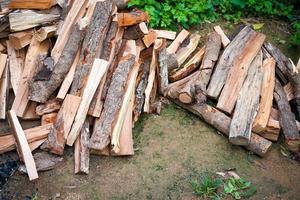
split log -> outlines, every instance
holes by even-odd
[[[124,33],[123,38],[129,40],[135,40],[143,38],[145,34],[144,33],[141,29],[140,24],[136,24],[138,25],[131,26],[126,29],[125,29]]]
[[[12,110],[8,112],[8,117],[11,128],[12,127],[15,138],[17,143],[19,156],[21,157],[24,162],[28,173],[29,179],[30,181],[38,178],[38,176],[35,163],[32,155],[31,152],[29,145],[25,136],[25,134],[19,122],[15,112],[16,111]]]
[[[217,99],[224,85],[227,78],[229,72],[233,65],[234,61],[238,56],[245,48],[245,44],[251,44],[247,41],[249,41],[250,36],[254,34],[254,31],[248,26],[247,25],[244,29],[239,32],[239,33],[233,40],[226,48],[220,57],[218,62],[215,68],[215,70],[211,78],[211,80],[207,90],[207,94],[212,98]]]
[[[42,103],[46,102],[49,98],[55,91],[60,86],[68,72],[76,56],[76,54],[79,48],[84,35],[84,31],[85,27],[80,27],[77,24],[72,31],[62,53],[54,67],[53,72],[49,75],[48,80],[39,80],[35,81],[35,80],[29,82],[29,98],[30,100]]]
[[[62,155],[64,150],[66,139],[70,130],[71,130],[72,125],[81,100],[81,98],[76,96],[71,95],[67,95],[58,114],[57,113],[56,121],[48,136],[48,138],[41,148],[50,151],[50,152],[58,155]]]
[[[5,63],[4,65],[4,70],[2,76],[1,78],[0,76],[0,119],[6,119],[6,110],[8,106],[8,102],[9,88],[9,78],[8,67]],[[3,64],[1,64],[0,68],[3,67]]]
[[[257,133],[263,132],[266,128],[269,120],[270,114],[272,109],[273,95],[275,84],[275,60],[272,58],[266,58],[268,59],[264,60],[262,69],[263,71],[263,79],[261,92],[260,97],[260,101],[259,110],[258,108],[257,114],[253,123],[253,131]]]
[[[280,115],[279,119],[280,125],[282,128],[283,132],[285,136],[286,143],[288,147],[291,151],[298,151],[300,142],[300,137],[295,118],[295,116],[292,112],[286,95],[281,85],[277,80],[275,83],[274,98],[278,106],[279,111]]]
[[[9,64],[10,80],[15,96],[16,96],[18,89],[19,85],[22,75],[26,53],[25,49],[17,50],[15,50],[12,46],[10,41],[8,40],[6,41],[7,47],[8,60]]]
[[[187,40],[187,44],[182,44],[180,49],[177,51],[176,55],[178,63],[178,66],[181,66],[197,47],[200,41],[200,35],[196,34],[192,34]]]
[[[200,72],[195,72],[199,75],[195,76],[184,85],[183,88],[179,89],[178,96],[178,98],[182,103],[189,104],[193,103],[195,100],[195,92],[196,94],[195,87],[195,83],[196,81],[199,77]]]
[[[76,0],[74,0],[70,9],[65,19],[61,28],[62,32],[59,34],[55,44],[51,52],[51,55],[55,62],[55,64],[58,60],[63,51],[66,44],[71,33],[72,28],[77,22],[81,17],[83,17],[87,3],[88,3],[88,1]]]
[[[257,111],[259,106],[259,99],[261,92],[261,88],[263,76],[262,67],[262,52],[260,51],[257,55],[252,62],[245,81],[238,95],[237,101],[234,113],[232,119],[230,127],[229,140],[232,144],[245,146],[250,143],[252,125]]]
[[[14,101],[12,107],[13,110],[15,110],[18,116],[21,117],[23,116],[25,112],[29,102],[28,95],[29,93],[28,82],[33,76],[37,67],[37,61],[40,56],[47,55],[49,47],[49,41],[45,41],[41,43],[39,42],[34,38],[32,38],[32,41],[29,47],[26,55],[24,68],[22,73],[22,77],[19,83],[19,87]]]
[[[71,89],[71,94],[81,96],[84,90],[87,79],[92,67],[95,57],[102,54],[103,42],[108,31],[111,20],[111,15],[114,9],[111,1],[98,1],[96,4],[95,9],[91,18],[91,23],[89,24],[87,33],[84,38],[79,63],[76,68],[72,86]]]
[[[201,118],[207,123],[211,125],[226,136],[229,136],[229,133],[231,121],[230,117],[213,107],[207,104],[197,105],[198,104],[190,105],[186,105],[181,103],[177,101],[174,101],[175,103],[193,113]],[[251,137],[250,144],[246,146],[245,147],[245,148],[262,157],[264,157],[266,154],[270,149],[273,143],[269,141],[258,135],[252,132]]]
[[[140,30],[145,34],[148,34],[149,32],[148,28],[145,22],[140,22],[142,23],[139,23]]]
[[[108,62],[104,60],[100,59],[95,59],[91,72],[89,75],[87,82],[86,88],[84,90],[80,104],[74,120],[74,122],[71,129],[67,139],[67,145],[72,146],[76,139],[78,135],[79,134],[85,119],[86,114],[87,115],[90,104],[98,86],[102,78],[106,72],[108,68]]]
[[[9,39],[10,43],[14,49],[18,50],[23,48],[30,44],[32,39],[33,34],[32,31],[23,31],[21,32],[13,33],[9,35]]]
[[[1,78],[4,71],[5,71],[6,65],[7,55],[5,54],[0,54],[0,78]]]
[[[162,30],[154,30],[154,31],[156,34],[157,38],[163,39],[174,40],[176,37],[176,32],[172,31]]]
[[[37,40],[41,42],[47,39],[48,38],[50,38],[54,36],[54,35],[57,30],[57,26],[56,25],[52,25],[52,26],[41,27],[39,30],[34,33],[34,38],[35,36]]]
[[[261,48],[266,36],[263,34],[254,32],[250,37],[246,44],[244,50],[239,52],[239,56],[234,59],[233,64],[229,71],[227,79],[218,101],[217,108],[218,108],[228,113],[231,113],[235,105],[240,90],[247,75],[250,64]]]
[[[201,90],[206,93],[207,87],[214,68],[216,62],[217,62],[221,48],[221,37],[215,32],[213,32],[208,35],[208,38],[205,47],[205,51],[202,63],[200,67],[200,74],[199,78],[196,82],[196,83]]]
[[[48,101],[44,104],[42,104],[36,107],[36,114],[41,116],[43,115],[57,111],[61,108],[61,100],[56,99],[52,99]]]
[[[169,80],[172,82],[174,82],[182,79],[186,77],[199,67],[201,61],[202,61],[205,50],[205,47],[202,47],[185,65],[177,71],[169,76]]]
[[[75,174],[83,173],[85,174],[89,174],[89,166],[90,154],[88,146],[89,142],[90,134],[89,124],[89,120],[87,119],[86,119],[83,125],[79,135],[75,142],[74,152],[75,170]]]
[[[36,120],[40,119],[40,116],[36,114],[36,112],[37,102],[34,102],[30,101],[29,100],[28,105],[23,116],[21,118],[24,120]]]
[[[158,55],[158,87],[159,93],[163,95],[165,90],[167,87],[169,83],[168,76],[168,57],[166,49],[166,40],[162,40],[162,43],[158,49],[157,47]]]
[[[50,9],[54,4],[55,6],[56,2],[55,0],[11,0],[9,6],[10,9],[42,9],[40,10],[46,9]]]
[[[116,17],[117,17],[117,21],[119,26],[130,26],[141,23],[142,22],[147,22],[149,21],[149,17],[147,13],[140,10],[134,10],[128,13],[118,13]]]
[[[9,16],[10,30],[14,32],[19,31],[25,30],[45,24],[57,21],[58,20],[60,16],[59,15],[47,14],[41,14],[28,10],[30,11],[26,11],[19,13],[13,12],[15,13],[10,13]]]
[[[156,32],[154,30],[150,30],[148,34],[147,34],[143,37],[143,41],[146,47],[148,48],[154,43],[157,38]]]
[[[89,147],[93,149],[104,150],[110,142],[109,138],[113,128],[113,122],[121,107],[123,97],[124,97],[126,81],[134,63],[135,63],[135,56],[131,55],[126,56],[121,58],[117,67],[114,72],[114,73],[111,79],[111,83],[107,92],[106,99],[104,103],[103,110],[99,119],[96,119],[92,136],[90,140]]]
[[[49,113],[42,116],[41,120],[41,124],[42,126],[48,124],[54,124],[56,121],[57,117],[57,113],[55,112],[51,113]]]
[[[54,68],[54,61],[51,57],[47,57],[46,56],[42,57],[39,57],[36,72],[31,81],[29,82],[42,81],[47,81],[49,80]],[[29,85],[30,87],[30,84]]]
[[[230,40],[229,39],[221,28],[220,26],[214,26],[214,28],[215,32],[216,32],[220,35],[222,43],[223,48],[225,48],[230,42]]]
[[[290,101],[294,99],[294,91],[292,86],[291,83],[287,83],[284,87],[284,90],[287,96],[289,102]]]
[[[32,128],[24,130],[25,135],[27,140],[29,144],[40,140],[46,139],[50,131],[53,126],[53,124],[46,124],[48,125],[39,126]],[[14,150],[16,148],[15,141],[16,143],[13,133],[5,133],[3,137],[2,135],[0,138],[0,154],[6,153],[6,152]]]
[[[170,54],[175,54],[178,49],[183,42],[188,36],[190,34],[187,30],[183,29],[178,35],[175,39],[167,49],[167,53]]]
[[[278,141],[278,140],[280,133],[280,128],[279,121],[274,119],[272,116],[270,116],[266,127],[264,131],[259,133],[258,134],[267,139],[271,141]]]
[[[2,52],[6,51],[6,46],[4,46],[1,42],[0,45],[0,52]],[[0,70],[0,74],[1,76],[1,72]]]

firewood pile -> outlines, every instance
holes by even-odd
[[[102,1],[97,0],[91,1],[11,0],[9,4],[1,3],[2,12],[0,24],[1,31],[0,56],[0,119],[8,119],[12,131],[0,137],[0,154],[17,149],[20,159],[26,165],[21,168],[28,174],[30,181],[39,177],[37,172],[52,168],[42,161],[49,160],[54,165],[62,159],[52,159],[53,155],[62,156],[66,145],[74,147],[75,173],[89,173],[89,153],[98,155],[125,156],[134,154],[132,131],[134,124],[142,113],[160,113],[161,102],[156,99],[158,95],[166,97],[182,107],[199,116],[205,121],[227,136],[232,144],[243,146],[258,155],[263,156],[267,153],[273,142],[277,142],[281,129],[287,145],[291,151],[298,151],[300,125],[294,116],[300,112],[300,78],[298,74],[299,62],[297,67],[275,47],[267,42],[264,34],[256,32],[249,26],[244,27],[230,41],[220,27],[216,26],[207,37],[183,29],[178,33],[170,31],[150,29],[147,25],[150,16],[139,10],[122,10],[126,5],[126,0]],[[19,119],[26,120],[40,119],[42,125],[23,131]],[[40,153],[31,153],[38,148],[50,153],[46,156]],[[8,97],[14,98],[11,108],[8,108]],[[201,38],[207,42],[200,48]],[[296,104],[295,109],[290,106],[292,101]]]

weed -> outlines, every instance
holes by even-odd
[[[158,164],[156,165],[154,165],[154,170],[156,171],[160,171],[164,169],[163,166],[162,166]]]
[[[224,191],[226,194],[230,194],[234,199],[248,198],[252,196],[256,193],[256,187],[252,185],[252,183],[243,179],[243,178],[238,179],[231,177],[229,178],[228,178],[224,184]]]

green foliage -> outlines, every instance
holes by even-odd
[[[252,196],[256,193],[256,189],[251,183],[251,182],[246,181],[242,178],[238,179],[231,177],[229,179],[228,178],[224,184],[224,191],[226,194],[230,194],[234,199],[248,198]]]
[[[291,37],[292,44],[295,46],[300,46],[300,21],[296,21],[293,25],[294,32],[292,36]]]

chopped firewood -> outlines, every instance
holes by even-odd
[[[53,112],[54,113],[49,113],[42,116],[41,121],[41,125],[52,124],[54,124],[56,121],[57,117],[57,113]]]
[[[54,0],[11,0],[10,5],[9,3],[9,8],[12,9],[42,9],[48,9],[52,7],[52,6],[56,4],[56,1]]]
[[[196,69],[199,67],[200,63],[202,60],[204,55],[205,49],[205,47],[202,47],[185,65],[174,73],[169,76],[169,80],[172,82],[174,82],[182,79],[186,77],[190,74]]]
[[[41,57],[38,59],[38,63],[37,67],[36,72],[31,81],[49,81],[49,80],[54,68],[54,60],[50,57]]]
[[[170,54],[175,54],[178,49],[183,42],[189,35],[190,34],[187,30],[183,29],[177,36],[175,39],[167,49],[167,53]]]
[[[229,39],[221,28],[220,26],[214,26],[214,30],[220,35],[222,43],[222,46],[225,48],[230,42],[230,40]]]
[[[5,54],[0,53],[0,79],[2,76],[3,72],[4,72],[6,67],[7,55]]]
[[[132,101],[133,101],[135,90],[136,80],[138,73],[140,63],[135,63],[129,75],[129,77],[127,83],[126,82],[127,87],[124,95],[122,104],[119,111],[117,119],[116,118],[115,123],[111,136],[111,144],[113,148],[113,152],[117,153],[117,155],[120,151],[120,136],[122,132],[122,127],[125,126],[124,122],[127,115],[127,111],[132,112],[132,106],[130,106],[131,102]],[[131,118],[129,123],[131,123],[132,125],[132,115],[131,113]],[[125,146],[124,148],[129,148]],[[130,126],[130,124],[126,125]],[[129,145],[131,144],[126,144]]]
[[[274,89],[275,85],[275,60],[272,58],[266,58],[268,59],[264,60],[262,69],[263,71],[263,79],[261,92],[260,97],[260,103],[258,111],[252,126],[253,126],[253,131],[257,133],[263,132],[267,126],[272,108],[273,96]]]
[[[93,149],[104,150],[110,142],[109,138],[113,128],[113,122],[117,116],[118,113],[121,107],[122,102],[125,91],[124,85],[125,86],[130,72],[132,67],[135,62],[135,55],[128,55],[121,58],[117,67],[115,70],[111,79],[111,83],[108,89],[105,102],[104,103],[103,110],[99,119],[96,119],[92,136],[90,140],[89,147]]]
[[[143,41],[146,47],[148,48],[154,43],[157,38],[156,32],[154,30],[150,30],[148,34],[147,34],[143,37]]]
[[[72,31],[70,36],[65,46],[63,51],[56,64],[54,65],[52,73],[48,73],[48,80],[33,80],[29,82],[29,98],[30,100],[42,103],[46,102],[56,89],[60,86],[68,72],[74,61],[75,57],[84,35],[84,31],[85,27],[80,27],[77,24]]]
[[[154,31],[156,34],[157,38],[172,40],[174,40],[176,37],[176,32],[172,31],[160,30],[154,30]]]
[[[8,117],[10,125],[13,130],[14,135],[17,143],[19,156],[21,157],[24,162],[28,173],[29,179],[30,181],[38,178],[38,176],[35,163],[28,143],[24,132],[19,122],[16,114],[14,110],[12,110],[8,112]]]
[[[288,100],[289,101],[290,101],[294,99],[294,91],[292,86],[291,83],[289,83],[284,86],[284,90],[287,96]]]
[[[264,131],[259,133],[258,134],[267,139],[271,141],[277,141],[279,137],[280,133],[280,128],[279,121],[278,121],[274,119],[270,116],[266,127]]]
[[[89,124],[89,120],[87,119],[86,119],[83,125],[79,135],[75,142],[74,152],[75,168],[75,174],[81,173],[88,174],[89,174],[89,166],[90,154],[88,146],[89,142],[90,134]]]
[[[183,104],[177,101],[173,101],[177,104],[193,113],[203,119],[204,121],[213,126],[219,131],[227,136],[229,136],[229,132],[230,128],[231,120],[228,116],[217,109],[207,104],[197,105],[198,104],[193,105],[189,105]],[[250,142],[245,148],[249,150],[262,157],[266,155],[266,154],[270,149],[273,143],[260,136],[254,133],[252,133]]]
[[[145,34],[148,34],[149,32],[148,28],[145,22],[140,22],[142,23],[139,23],[140,30]]]
[[[35,36],[37,40],[41,42],[47,39],[48,38],[50,38],[54,36],[54,35],[57,30],[57,26],[56,25],[52,25],[52,26],[41,27],[39,30],[34,33],[34,38]]]
[[[2,77],[0,77],[0,119],[6,119],[6,110],[8,106],[8,102],[9,88],[9,78],[8,67],[5,63],[4,65],[4,70],[2,74]],[[1,64],[0,69],[2,66]]]
[[[280,113],[279,122],[285,136],[285,141],[288,147],[291,151],[298,151],[300,142],[300,138],[299,133],[296,122],[294,113],[292,113],[291,108],[286,95],[281,85],[277,80],[275,83],[274,98],[278,106],[279,112]]]
[[[63,23],[63,25],[61,28],[62,31],[61,32],[58,36],[57,40],[51,52],[51,55],[55,62],[57,62],[62,53],[62,52],[65,48],[65,46],[71,33],[72,28],[81,17],[83,17],[87,3],[88,3],[88,1],[76,0],[74,0],[70,9]]]
[[[200,35],[196,34],[192,34],[187,40],[187,44],[182,45],[182,47],[177,51],[176,55],[179,67],[180,66],[181,66],[192,53],[197,47],[200,41]]]
[[[33,36],[32,31],[23,31],[21,32],[13,33],[9,35],[9,39],[10,43],[14,49],[18,50],[23,48],[30,44]]]
[[[250,37],[245,46],[244,50],[239,52],[239,56],[233,60],[233,64],[229,71],[227,79],[218,101],[217,108],[218,108],[228,113],[231,113],[235,105],[240,90],[247,75],[248,70],[251,63],[254,58],[257,54],[263,44],[266,36],[263,34],[254,32]]]
[[[164,94],[164,92],[167,87],[169,83],[168,76],[168,57],[166,49],[166,39],[162,40],[162,43],[159,48],[155,49],[158,51],[158,86],[158,90],[160,94]]]
[[[18,116],[21,117],[23,116],[25,112],[29,102],[28,95],[29,91],[28,90],[28,82],[34,75],[35,71],[37,68],[37,61],[40,56],[48,54],[49,44],[50,46],[49,41],[45,41],[41,43],[39,42],[33,37],[31,43],[29,47],[26,55],[24,68],[22,73],[22,77],[19,83],[19,86],[17,94],[12,106],[12,109],[15,110]]]
[[[21,78],[22,76],[24,65],[26,53],[25,49],[15,50],[12,46],[9,40],[7,40],[7,49],[9,65],[10,79],[11,84],[15,95],[16,96]]]
[[[49,23],[54,22],[58,20],[60,16],[59,15],[47,14],[39,14],[39,13],[28,10],[28,11],[21,12],[17,13],[18,12],[11,13],[9,14],[10,30],[14,32],[19,31],[26,30],[40,25]]]
[[[65,144],[66,139],[70,130],[80,103],[81,99],[80,97],[75,96],[71,95],[67,95],[64,101],[60,110],[57,115],[55,123],[48,136],[48,138],[41,148],[50,151],[50,152],[55,154],[62,155],[64,150]]]
[[[43,144],[46,140],[47,139],[43,139],[30,143],[29,142],[29,146],[31,151],[32,152]]]
[[[236,145],[240,145],[245,146],[250,144],[252,123],[253,123],[256,113],[259,107],[259,99],[261,92],[261,88],[263,76],[262,65],[262,52],[260,51],[256,56],[250,65],[249,70],[247,76],[239,93],[236,104],[235,109],[230,126],[229,141]]]
[[[77,65],[71,89],[71,94],[81,96],[84,90],[88,76],[90,72],[93,65],[93,62],[96,56],[102,54],[103,46],[103,42],[109,28],[109,25],[112,19],[111,14],[113,11],[114,7],[110,1],[97,1],[91,20],[91,23],[89,24],[87,32],[83,41],[82,47],[79,64]]]
[[[208,38],[205,47],[205,51],[202,63],[200,67],[200,74],[199,79],[197,79],[196,83],[201,90],[206,93],[207,87],[214,68],[216,62],[217,62],[219,55],[221,47],[221,37],[215,32],[213,32],[208,35]]]
[[[131,26],[126,29],[125,29],[124,33],[123,38],[129,40],[135,40],[143,38],[145,34],[141,29],[140,26],[140,24],[136,24],[138,25]]]
[[[148,22],[149,20],[149,15],[147,13],[140,10],[134,10],[128,13],[117,13],[117,21],[119,26],[130,26],[141,23],[142,22]]]
[[[50,131],[53,126],[53,124],[47,124],[45,125],[36,127],[24,130],[25,135],[28,142],[29,143],[30,143],[44,139],[46,139]],[[13,134],[14,133],[5,133],[3,137],[2,135],[0,138],[0,154],[13,150],[16,148],[15,142],[15,138]]]
[[[36,107],[36,114],[41,116],[42,115],[43,115],[57,111],[61,108],[61,100],[57,99],[50,99],[52,100],[48,100],[45,104],[40,104],[40,105]]]
[[[235,58],[237,58],[240,53],[245,49],[245,45],[248,44],[250,45],[250,43],[246,41],[248,41],[250,37],[254,32],[249,26],[244,27],[239,33],[233,40],[226,48],[220,57],[217,64],[215,68],[215,70],[211,78],[207,91],[208,96],[214,99],[217,99],[226,81],[229,72],[234,62]]]
[[[76,139],[78,135],[79,134],[85,119],[86,114],[87,115],[90,104],[98,86],[102,78],[106,72],[108,68],[108,62],[104,60],[100,59],[95,59],[91,72],[89,75],[87,82],[86,87],[84,90],[80,104],[74,120],[74,122],[71,129],[67,139],[67,145],[72,146]]]
[[[1,43],[0,44],[0,52],[2,52],[6,51],[6,47]],[[0,72],[0,74],[1,74],[1,73]]]
[[[25,112],[21,118],[24,120],[35,120],[40,119],[40,116],[36,114],[36,112],[37,102],[34,102],[30,101],[29,100],[28,105],[25,111]]]
[[[191,79],[180,89],[178,89],[178,98],[182,103],[189,104],[193,103],[195,100],[195,82],[198,82],[196,81],[197,79],[198,81],[200,72],[196,72],[197,74],[197,76],[195,76]]]

